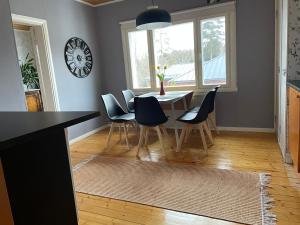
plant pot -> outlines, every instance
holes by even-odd
[[[160,95],[165,95],[164,85],[162,81],[160,84]]]

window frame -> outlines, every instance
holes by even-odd
[[[192,90],[197,93],[202,93],[209,90],[216,85],[202,85],[202,67],[201,28],[201,21],[207,19],[221,17],[225,17],[226,52],[226,85],[222,85],[220,91],[227,92],[237,92],[236,59],[236,19],[235,2],[228,2],[189,10],[171,13],[173,25],[193,22],[194,28],[194,45],[195,67],[195,81],[196,85],[189,86],[169,87],[164,88],[168,91],[183,90]],[[131,71],[131,61],[129,45],[129,37],[128,33],[131,32],[138,31],[135,26],[135,21],[127,21],[125,22],[121,22],[121,27],[123,50],[125,67],[127,87],[133,90],[137,93],[144,93],[148,91],[158,91],[159,89],[156,84],[156,80],[154,64],[155,64],[153,32],[147,30],[148,56],[149,60],[150,82],[151,87],[149,88],[134,89]]]

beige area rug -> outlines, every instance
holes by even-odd
[[[150,162],[117,158],[101,157],[96,157],[74,167],[75,190],[79,192],[110,198],[148,205],[162,208],[219,219],[246,224],[271,225],[276,224],[276,217],[268,211],[273,201],[268,196],[266,187],[270,180],[270,175],[266,174],[247,173],[228,170],[202,168],[194,165],[173,164]]]

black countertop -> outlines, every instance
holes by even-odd
[[[288,80],[287,83],[288,86],[293,88],[297,90],[298,91],[300,91],[300,80]]]
[[[74,125],[91,119],[99,116],[101,114],[98,112],[41,112],[37,113],[21,112],[0,112],[0,150],[16,143],[22,143],[22,141],[26,141],[30,136],[55,129],[62,128],[66,128]]]

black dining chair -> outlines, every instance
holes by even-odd
[[[128,138],[128,136],[127,125],[135,121],[135,117],[134,113],[126,113],[121,106],[115,97],[111,94],[107,94],[105,95],[101,95],[102,100],[108,117],[111,122],[111,124],[108,138],[107,139],[107,147],[109,147],[109,144],[115,127],[118,125],[121,132],[121,128],[123,127],[125,136],[126,142],[128,149],[130,149]]]
[[[216,87],[215,86],[213,98],[211,100],[209,107],[208,117],[208,121],[209,121],[212,127],[213,127],[217,134],[219,134],[219,131],[216,124],[216,118],[215,103],[216,95],[218,91],[221,86],[220,85]]]
[[[158,101],[155,97],[145,97],[141,98],[137,97],[135,99],[134,97],[135,111],[135,117],[137,122],[140,126],[141,128],[137,154],[136,157],[139,158],[139,152],[141,148],[143,145],[147,147],[148,137],[150,129],[154,129],[157,133],[160,143],[162,149],[165,155],[166,157],[166,155],[163,142],[163,137],[161,132],[161,128],[164,134],[164,135],[168,136],[166,129],[163,125],[164,124],[168,121],[168,119],[161,107]]]
[[[191,130],[195,129],[199,129],[204,149],[207,154],[207,145],[204,130],[206,134],[207,134],[210,141],[213,145],[213,138],[210,130],[207,123],[208,115],[210,108],[210,104],[211,102],[214,97],[214,90],[212,90],[207,93],[198,111],[199,112],[193,111],[193,109],[186,112],[176,120],[185,124],[183,128],[180,136],[179,143],[177,147],[177,151],[180,151],[184,140],[188,138],[190,133],[191,133]]]
[[[133,113],[135,112],[134,107],[134,102],[132,102],[130,101],[136,97],[133,91],[128,89],[127,90],[123,90],[122,93],[127,109],[128,112]]]
[[[217,127],[215,118],[216,114],[215,109],[215,101],[216,95],[218,91],[221,86],[220,84],[219,86],[217,86],[212,90],[214,93],[208,105],[208,117],[207,119],[211,126],[215,130],[218,135],[219,133],[218,129]],[[200,106],[196,106],[190,111],[194,112],[198,112],[200,108]]]

